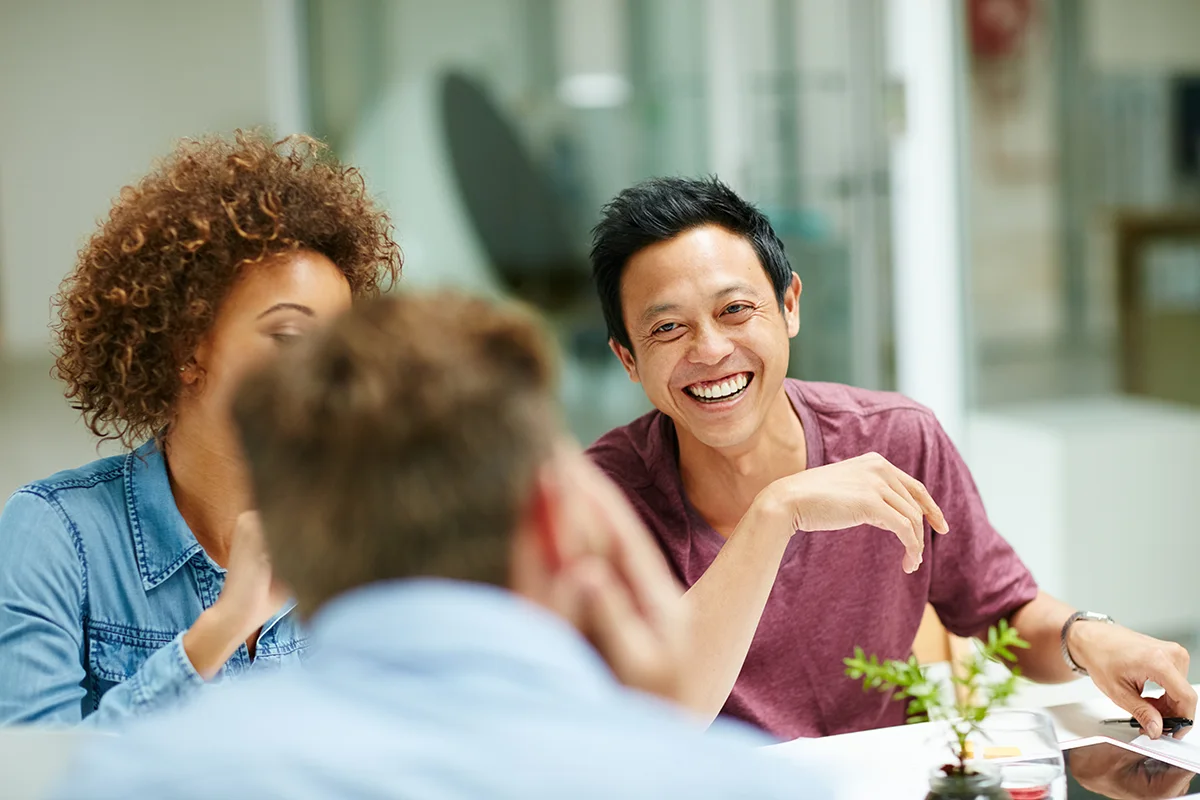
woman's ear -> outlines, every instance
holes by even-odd
[[[189,387],[195,384],[199,377],[199,369],[193,361],[190,361],[179,367],[180,375],[180,380],[183,385]]]
[[[196,387],[206,374],[206,365],[211,355],[211,344],[206,336],[194,349],[180,360],[180,379],[182,384],[187,387]]]

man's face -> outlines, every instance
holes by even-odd
[[[749,439],[761,426],[780,388],[788,368],[789,340],[798,330],[799,279],[794,275],[781,311],[769,279],[749,241],[718,226],[703,226],[643,249],[629,260],[621,280],[620,301],[633,352],[613,342],[613,348],[634,381],[640,382],[652,403],[675,422],[678,428],[711,448],[735,448]]]

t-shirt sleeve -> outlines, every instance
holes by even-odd
[[[926,467],[921,478],[946,517],[949,529],[947,536],[932,534],[933,572],[929,598],[944,626],[957,636],[980,636],[1002,618],[1007,618],[1037,595],[1038,587],[1031,573],[1008,543],[990,523],[976,485],[963,459],[940,425],[934,421],[925,428]]]

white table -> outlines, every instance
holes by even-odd
[[[62,774],[76,748],[85,742],[111,734],[80,728],[53,729],[23,726],[0,729],[0,798],[7,800],[22,800],[42,797]]]
[[[901,800],[921,800],[928,791],[930,772],[948,759],[944,737],[933,724],[916,724],[813,739],[799,739],[766,748],[773,754],[829,770],[839,792],[837,800],[875,800],[882,798]],[[1127,742],[1134,741],[1140,734],[1135,728],[1099,725],[1101,719],[1128,716],[1098,691],[1090,681],[1079,681],[1065,686],[1061,696],[1074,701],[1044,707],[1053,719],[1059,743],[1102,735]]]

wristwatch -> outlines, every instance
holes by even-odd
[[[1068,649],[1067,640],[1069,629],[1076,622],[1081,620],[1114,624],[1115,620],[1105,614],[1088,611],[1077,611],[1070,616],[1064,624],[1061,630],[1061,653],[1066,664],[1077,674],[1087,676],[1088,672],[1074,661]]]

